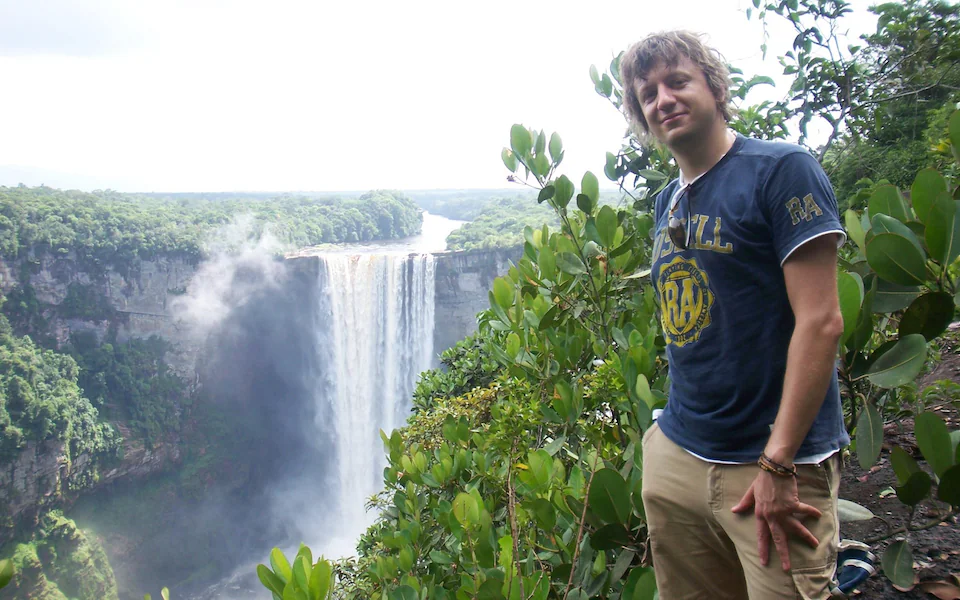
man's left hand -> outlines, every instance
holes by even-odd
[[[738,504],[731,509],[734,513],[741,514],[748,513],[752,506],[756,517],[759,558],[765,567],[769,560],[770,541],[772,539],[781,559],[781,564],[784,571],[789,571],[791,567],[788,546],[788,536],[793,535],[814,548],[819,545],[819,541],[802,523],[800,519],[807,516],[818,518],[823,515],[816,507],[800,502],[796,478],[776,476],[762,469]]]

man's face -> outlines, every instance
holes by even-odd
[[[671,66],[661,63],[651,70],[644,79],[635,81],[635,91],[650,132],[659,140],[672,148],[684,146],[707,134],[716,123],[716,119],[723,119],[714,96],[701,69],[695,65],[687,57],[682,57],[676,66]]]

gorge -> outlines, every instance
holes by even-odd
[[[249,561],[264,561],[270,547],[306,543],[330,556],[348,555],[373,517],[363,509],[381,479],[383,451],[378,431],[403,425],[418,373],[437,366],[439,353],[476,329],[475,314],[488,306],[486,291],[519,252],[515,250],[432,253],[398,245],[295,253],[278,262],[254,254],[228,264],[194,265],[174,258],[143,262],[137,273],[92,275],[66,256],[40,257],[28,280],[42,304],[57,307],[78,284],[108,301],[113,311],[108,319],[72,318],[50,311],[52,329],[62,341],[77,331],[126,339],[159,335],[172,344],[167,360],[198,394],[197,405],[207,403],[233,415],[222,438],[229,440],[225,457],[188,440],[195,422],[152,445],[126,438],[122,460],[101,469],[99,483],[83,494],[62,493],[62,501],[83,529],[101,541],[117,574],[121,598],[137,598],[164,585],[195,598],[229,597],[257,588],[232,579],[218,587],[209,585],[237,566],[240,579],[255,572]],[[28,519],[79,476],[85,461],[76,459],[66,467],[56,447],[32,448],[0,474],[0,501],[12,506],[15,519]],[[183,307],[200,298],[190,290],[194,284],[220,289],[204,276],[230,280],[218,305],[201,303],[193,315]],[[184,501],[162,482],[183,477],[184,469],[199,469],[206,484],[189,488],[193,496]],[[26,272],[21,265],[1,265],[5,291],[24,282],[12,275]],[[123,530],[137,512],[147,515],[135,533]]]

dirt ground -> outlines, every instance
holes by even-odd
[[[923,458],[917,448],[913,432],[913,420],[908,418],[885,426],[884,446],[880,459],[870,472],[863,472],[853,455],[846,461],[839,496],[870,508],[878,518],[869,521],[843,524],[840,538],[864,541],[883,534],[890,528],[895,529],[904,525],[909,516],[909,509],[898,500],[895,494],[890,492],[897,484],[889,459],[890,450],[896,445],[901,446],[919,460]],[[907,538],[913,549],[915,570],[918,583],[940,580],[953,581],[952,573],[960,575],[960,526],[954,515],[950,520],[932,528],[907,534]],[[871,544],[872,550],[878,557],[878,571],[860,587],[857,594],[850,597],[881,600],[936,599],[934,595],[921,590],[919,585],[908,591],[898,591],[882,572],[879,564],[885,548],[899,537]],[[930,372],[922,376],[919,382],[920,388],[946,378],[960,383],[960,331],[953,330],[941,348],[940,360]],[[914,525],[929,522],[943,515],[948,508],[944,503],[924,501],[919,507],[913,521]],[[948,405],[936,411],[946,420],[951,431],[960,427],[956,408]]]

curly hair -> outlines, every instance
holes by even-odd
[[[624,95],[624,104],[629,119],[645,133],[649,133],[649,126],[643,114],[636,92],[636,83],[645,78],[650,71],[662,64],[671,67],[676,66],[684,56],[700,68],[715,99],[719,110],[727,122],[732,118],[731,98],[730,89],[732,85],[728,68],[718,52],[704,43],[699,35],[689,31],[678,30],[651,34],[628,49],[621,60],[620,66]]]

